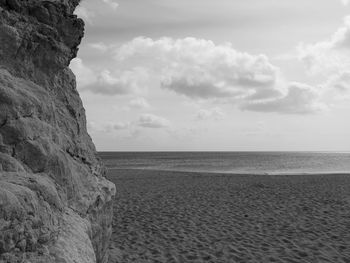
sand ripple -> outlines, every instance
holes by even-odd
[[[117,185],[117,199],[115,203],[115,212],[111,250],[112,254],[110,262],[138,262],[142,263],[151,262],[243,262],[350,262],[350,176],[342,175],[276,176],[240,176],[129,170],[117,170],[108,177]]]

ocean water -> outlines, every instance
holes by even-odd
[[[327,173],[350,173],[350,152],[100,152],[99,155],[109,169],[140,169],[163,170],[175,171],[198,172],[232,173],[237,174],[292,174],[296,173],[300,174]]]

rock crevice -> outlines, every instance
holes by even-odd
[[[96,155],[96,150],[86,128],[85,112],[76,87],[75,76],[68,67],[71,60],[76,56],[80,42],[84,33],[84,23],[72,13],[78,4],[79,0],[0,0],[0,262],[19,262],[24,259],[30,262],[93,262],[104,263],[108,260],[107,249],[111,233],[112,205],[115,189],[114,185],[104,178],[105,170]]]

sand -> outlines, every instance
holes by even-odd
[[[350,262],[350,175],[233,175],[134,170],[111,170],[108,177],[116,184],[117,194],[115,205],[110,262],[143,262],[258,262]]]

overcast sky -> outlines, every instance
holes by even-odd
[[[76,75],[78,88],[87,112],[88,128],[98,150],[124,151],[183,150],[251,151],[264,150],[350,151],[350,3],[339,0],[172,0],[84,0],[75,13],[86,22],[86,33],[77,58],[73,60],[70,67]]]

